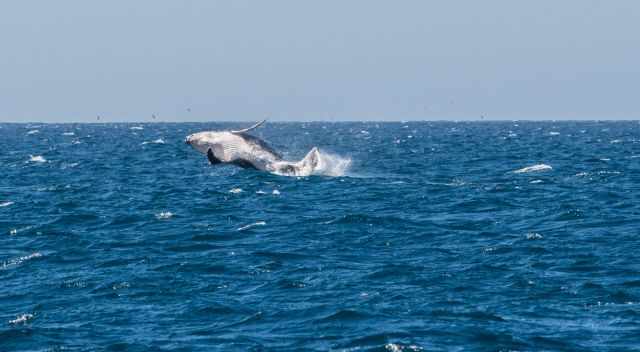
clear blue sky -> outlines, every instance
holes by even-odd
[[[482,114],[487,119],[619,119],[640,118],[640,0],[594,1],[590,0],[534,1],[272,1],[212,0],[42,1],[4,1],[0,11],[0,121],[95,121],[98,114],[105,121],[151,121],[151,114],[164,121],[256,120],[268,115],[273,120],[363,120],[478,119]]]

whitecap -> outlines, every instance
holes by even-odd
[[[155,215],[157,219],[161,220],[168,219],[169,219],[174,216],[174,214],[170,212],[166,211],[168,212],[161,212]]]
[[[142,143],[142,145],[151,144],[165,144],[166,142],[161,138],[151,141],[146,141]]]
[[[73,132],[65,132],[63,133],[62,134],[62,135],[67,136],[73,136],[76,134]]]
[[[141,130],[145,129],[141,126],[134,126],[129,128],[132,130]]]
[[[588,173],[586,172],[581,172],[574,175],[577,177],[581,177],[588,176]]]
[[[37,155],[39,156],[36,156],[30,155],[30,160],[27,162],[34,162],[43,163],[47,161],[44,157]]]
[[[423,351],[424,350],[420,347],[415,345],[404,345],[392,343],[388,343],[384,345],[385,350],[391,352],[402,352],[406,351],[417,352]]]
[[[0,207],[7,207],[15,203],[11,201],[7,201],[5,202],[0,203]]]
[[[261,190],[259,190],[255,192],[257,193],[255,194],[265,194],[267,193]]]
[[[40,133],[40,131],[36,129],[37,130],[31,130],[26,133],[27,135],[31,135]]]
[[[243,226],[237,229],[237,231],[241,231],[245,230],[258,226],[262,226],[266,225],[266,222],[264,221],[259,221],[257,222]]]
[[[543,182],[542,180],[536,179],[538,180],[533,180],[529,182],[532,184],[538,184]]]
[[[24,262],[30,260],[34,258],[42,257],[43,256],[40,252],[36,252],[25,256],[24,256],[12,259],[9,260],[4,262],[0,267],[0,269],[5,269],[22,264]]]
[[[7,323],[14,325],[22,323],[25,323],[30,320],[33,319],[34,315],[32,314],[27,313],[17,316],[15,320],[11,320]]]
[[[530,166],[529,166],[516,170],[512,171],[515,173],[527,173],[532,172],[545,171],[552,170],[552,167],[548,165],[544,164],[538,164]]]
[[[560,135],[560,133],[558,132],[553,131],[548,133],[550,134],[548,135],[553,136]]]
[[[279,190],[275,189],[277,190],[273,190],[272,194],[275,195],[279,195],[281,194]]]
[[[234,188],[230,190],[229,189],[229,193],[231,193],[235,194],[243,192],[244,191],[240,188]]]
[[[614,139],[616,140],[613,140],[609,143],[614,144],[620,143],[623,141],[619,139]]]
[[[544,237],[538,233],[527,233],[526,235],[526,239],[531,240],[541,239]]]

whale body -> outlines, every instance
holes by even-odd
[[[317,147],[312,148],[302,160],[294,162],[284,160],[281,155],[269,146],[266,142],[255,136],[248,134],[248,132],[262,125],[264,120],[246,129],[231,131],[207,131],[195,133],[187,136],[185,142],[201,153],[205,154],[212,165],[221,164],[232,164],[244,168],[248,168],[266,171],[277,174],[292,176],[306,176],[312,174],[318,165],[320,156]]]

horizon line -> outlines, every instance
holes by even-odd
[[[352,123],[356,122],[379,123],[399,123],[422,122],[625,122],[640,121],[640,118],[592,119],[553,119],[548,119],[437,119],[439,120],[425,119],[393,120],[368,120],[364,119],[360,120],[299,120],[266,120],[267,123]],[[157,121],[136,120],[90,121],[40,121],[36,120],[30,121],[0,121],[0,124],[169,124],[192,123],[248,123],[261,120],[210,120],[206,121],[198,120],[177,121],[171,120]]]

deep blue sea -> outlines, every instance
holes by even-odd
[[[349,169],[337,176],[286,177],[229,166],[210,166],[206,158],[183,142],[186,135],[199,131],[247,127],[247,123],[115,124],[0,124],[0,351],[635,351],[640,350],[640,122],[511,122],[269,123],[253,132],[293,161],[301,158],[314,146],[336,159],[352,161]]]

